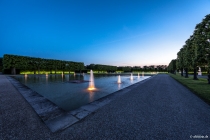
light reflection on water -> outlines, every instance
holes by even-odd
[[[92,91],[87,90],[89,83],[89,77],[88,73],[83,75],[47,75],[49,76],[43,75],[29,75],[25,76],[23,75],[15,76],[15,80],[16,79],[38,93],[45,97],[59,106],[65,110],[72,110],[80,107],[81,106],[98,99],[114,92],[121,89],[138,82],[142,80],[150,77],[151,76],[146,76],[138,78],[138,76],[133,75],[133,80],[130,79],[130,76],[122,76],[121,74],[121,84],[117,84],[118,76],[117,74],[116,76],[110,75],[94,75],[95,86],[98,90]],[[76,80],[83,80],[87,82],[75,83],[71,83]]]

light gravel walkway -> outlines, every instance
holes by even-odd
[[[165,74],[160,74],[142,83],[141,82],[133,86],[128,92],[104,106],[89,116],[63,131],[60,131],[53,133],[49,130],[32,108],[15,88],[10,83],[3,75],[0,75],[0,139],[189,139],[194,136],[208,136],[210,139],[210,106],[204,102],[199,98],[183,86],[174,80],[169,76]]]

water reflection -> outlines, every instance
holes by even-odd
[[[94,100],[94,95],[95,93],[90,91],[88,94],[89,94],[89,102],[93,102]]]
[[[61,77],[62,82],[63,82],[63,78],[64,76],[62,72]]]
[[[46,84],[48,84],[48,74],[46,74]]]
[[[26,73],[24,76],[25,80],[25,84],[27,84],[27,77],[28,77]]]
[[[130,80],[130,75],[120,75],[121,80],[121,84],[117,84],[118,75],[94,75],[95,86],[99,90],[90,91],[86,90],[89,84],[89,78],[90,78],[89,74],[82,75],[66,74],[68,75],[63,74],[63,78],[61,74],[49,74],[47,77],[44,73],[43,75],[37,75],[19,76],[15,76],[15,80],[16,79],[38,93],[50,100],[56,104],[60,107],[66,110],[70,110],[75,109],[83,105],[103,97],[108,95],[118,90],[122,89],[143,79],[148,78],[148,76],[147,76],[140,78],[136,77],[138,76],[133,76],[133,80]],[[75,82],[75,81],[79,81],[80,82]]]
[[[121,84],[118,84],[118,90],[122,89],[121,88]]]

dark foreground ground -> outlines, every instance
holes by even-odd
[[[69,139],[187,139],[205,136],[206,137],[210,138],[210,106],[204,102],[199,98],[179,83],[166,74],[160,74],[144,82],[140,82],[125,94],[121,96],[117,99],[106,105],[84,119],[70,127],[64,130],[53,133],[49,130],[32,108],[15,88],[10,83],[5,76],[0,75],[0,139]]]

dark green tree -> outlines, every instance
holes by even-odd
[[[206,66],[208,70],[209,76],[208,74],[209,79],[208,82],[210,85],[210,74],[209,70],[210,66],[209,64],[210,62],[210,55],[209,57],[210,51],[209,52],[210,48],[210,14],[208,15],[206,15],[202,22],[196,25],[194,33],[195,38],[194,39],[194,44],[196,48],[197,62],[197,64],[201,67]]]
[[[177,52],[177,57],[176,66],[181,72],[181,76],[183,76],[184,62],[183,53],[183,49],[182,47],[178,53]]]
[[[171,61],[168,66],[168,72],[175,74],[176,74],[176,68],[177,70],[176,65],[176,59],[175,59],[171,60]]]

